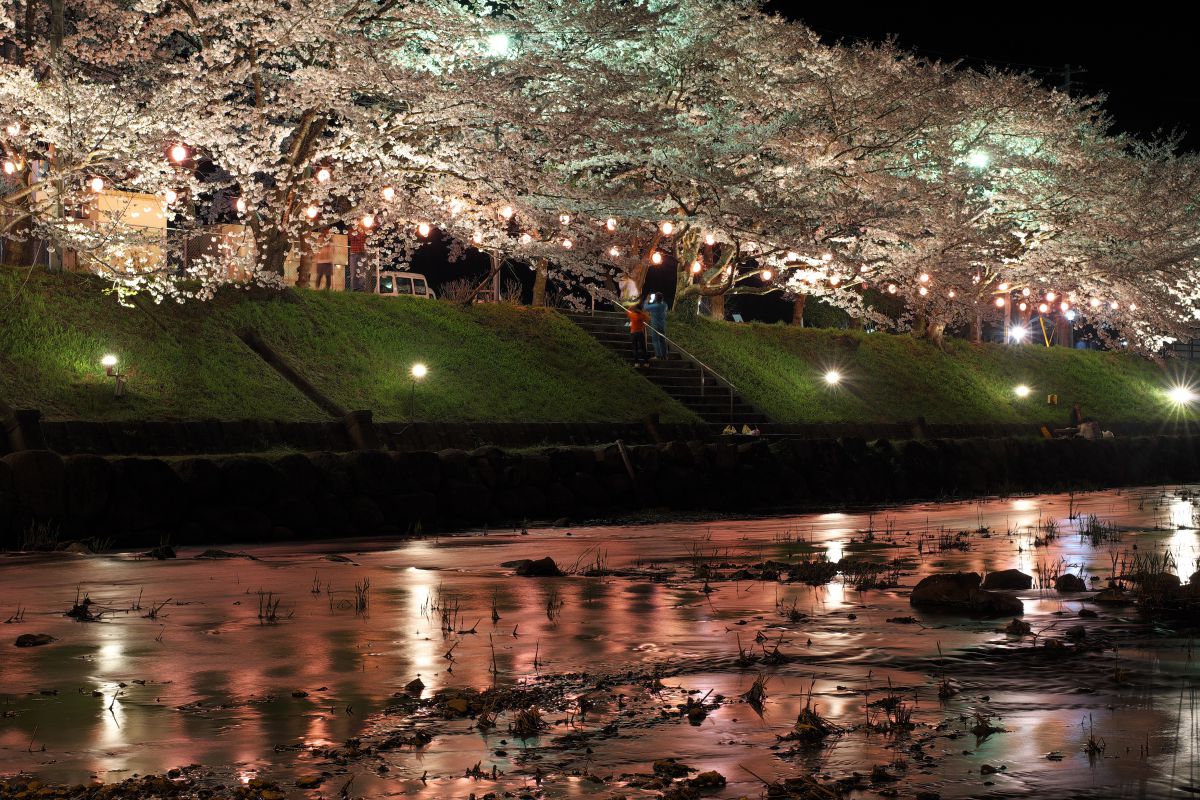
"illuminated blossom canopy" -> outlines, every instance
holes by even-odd
[[[826,45],[807,27],[764,14],[752,2],[520,0],[499,6],[440,0],[346,2],[251,0],[69,0],[31,18],[6,0],[2,12],[0,228],[9,248],[54,265],[68,251],[79,266],[108,276],[117,288],[179,299],[204,298],[228,280],[278,284],[286,263],[294,263],[302,286],[321,232],[333,224],[369,225],[380,233],[379,258],[396,258],[437,228],[453,240],[452,257],[471,247],[535,265],[541,292],[550,276],[566,286],[612,283],[618,272],[642,282],[651,268],[676,271],[676,312],[693,313],[701,297],[719,310],[726,294],[751,291],[820,298],[858,319],[939,339],[947,326],[969,326],[978,335],[986,319],[1077,316],[1146,348],[1183,333],[1200,318],[1198,162],[1166,142],[1141,142],[1112,133],[1097,103],[1045,89],[1028,77],[930,62],[886,45]],[[162,204],[94,211],[100,192],[160,197]],[[225,248],[195,256],[150,257],[210,235],[221,230]],[[138,221],[162,214],[174,235]]]

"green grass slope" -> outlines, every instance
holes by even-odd
[[[234,304],[217,311],[224,325],[234,331],[250,326],[326,394],[345,408],[370,408],[381,419],[408,419],[412,395],[411,365],[426,364],[429,373],[416,388],[417,418],[442,421],[635,421],[656,410],[664,421],[698,421],[691,413],[628,368],[565,318],[549,310],[485,304],[465,308],[428,300],[301,291],[284,298]]]
[[[698,319],[694,323],[673,325],[669,335],[733,382],[749,400],[778,422],[884,422],[910,420],[922,415],[930,423],[1057,422],[1065,426],[1072,402],[1081,402],[1085,414],[1104,422],[1164,421],[1197,416],[1194,411],[1182,411],[1166,399],[1164,390],[1172,384],[1171,373],[1152,361],[1130,354],[1026,346],[972,345],[959,339],[947,339],[948,352],[941,352],[930,343],[903,336],[834,330],[801,329],[783,325],[737,324]],[[827,369],[837,369],[845,378],[836,388],[827,387],[822,376]],[[1031,387],[1031,395],[1021,400],[1012,390],[1021,383]],[[1046,395],[1058,394],[1059,407],[1047,407]]]
[[[321,411],[266,365],[213,316],[211,308],[199,303],[157,306],[143,302],[132,308],[121,306],[113,296],[104,293],[102,282],[76,275],[49,275],[39,270],[0,268],[0,399],[15,407],[40,409],[49,419],[153,419],[250,418],[316,420],[324,417]],[[121,370],[129,375],[126,398],[113,399],[113,379],[105,377],[100,358],[109,352],[119,356]]]
[[[569,322],[552,312],[505,306],[478,306],[468,309],[425,300],[300,291],[281,294],[229,290],[208,303],[161,304],[140,300],[133,309],[121,306],[92,278],[0,267],[0,399],[15,407],[40,408],[49,419],[236,419],[319,420],[326,415],[270,368],[236,336],[241,330],[254,329],[327,396],[348,409],[371,409],[381,421],[409,417],[412,363],[425,362],[430,373],[417,389],[418,418],[435,421],[634,421],[655,410],[667,421],[697,421],[692,414],[635,374]],[[126,399],[112,399],[112,380],[104,376],[99,360],[107,352],[118,354],[129,379]]]

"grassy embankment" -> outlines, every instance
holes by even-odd
[[[948,339],[948,352],[943,353],[929,343],[909,337],[834,330],[802,329],[779,325],[717,323],[701,319],[690,325],[675,325],[670,332],[681,344],[727,377],[757,406],[778,422],[883,422],[915,419],[919,414],[932,423],[1066,422],[1072,402],[1081,402],[1085,414],[1103,422],[1163,421],[1200,418],[1196,411],[1181,410],[1166,399],[1164,390],[1179,379],[1181,363],[1160,364],[1131,354],[1026,346],[972,345],[959,339]],[[831,368],[845,376],[836,388],[827,387],[821,376]],[[1024,384],[1032,390],[1027,398],[1016,397],[1014,387]],[[1058,394],[1059,407],[1047,407],[1048,394]]]
[[[371,409],[378,419],[405,419],[409,416],[411,364],[427,363],[430,374],[418,387],[418,417],[438,421],[636,421],[649,411],[661,411],[664,421],[696,421],[690,412],[622,366],[618,360],[568,322],[554,313],[507,306],[481,306],[465,309],[434,301],[298,291],[282,296],[229,290],[210,303],[120,306],[97,281],[77,275],[57,275],[0,267],[0,399],[15,407],[38,408],[50,419],[236,419],[319,420],[324,413],[262,362],[236,335],[251,327],[328,397],[347,409]],[[127,398],[113,400],[111,380],[104,377],[99,360],[107,353],[117,353],[129,378]]]

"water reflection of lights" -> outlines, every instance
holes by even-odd
[[[408,594],[409,616],[402,619],[406,622],[417,620],[430,627],[431,632],[434,624],[432,618],[423,616],[423,612],[428,613],[433,602],[435,589],[435,574],[427,570],[411,567],[403,571],[400,584]],[[423,682],[432,687],[433,681],[429,676],[434,673],[437,662],[437,647],[431,635],[422,636],[406,629],[402,635],[408,645],[407,649],[414,672],[422,675]]]
[[[826,543],[826,557],[831,562],[838,562],[843,558],[844,552],[844,542],[840,537],[848,532],[847,531],[834,529],[830,532],[831,536],[836,538],[829,539]]]
[[[1030,511],[1035,509],[1037,505],[1035,501],[1030,499],[1017,499],[1013,501],[1013,508],[1018,511]]]
[[[1172,528],[1181,529],[1195,529],[1198,523],[1194,504],[1189,499],[1175,498],[1169,505],[1169,523]]]

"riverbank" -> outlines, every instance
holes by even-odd
[[[698,418],[557,312],[500,303],[463,307],[446,302],[303,290],[279,292],[226,288],[210,301],[156,304],[143,297],[124,307],[93,277],[0,267],[0,408],[37,409],[46,421],[150,424],[212,421],[264,426],[335,423],[349,412],[367,410],[381,423],[635,424],[654,413],[666,424],[697,424]],[[1063,427],[1074,401],[1106,428],[1132,423],[1169,426],[1199,419],[1196,410],[1169,404],[1164,395],[1184,364],[1163,365],[1134,355],[1027,346],[972,345],[948,339],[948,353],[907,336],[696,320],[693,324],[671,323],[671,336],[731,380],[750,403],[781,424],[910,425],[919,418],[932,425]],[[127,379],[125,396],[118,401],[100,363],[105,354],[115,354]],[[822,378],[828,369],[838,369],[843,380],[831,388]],[[418,362],[429,371],[415,386],[409,370]],[[1013,393],[1018,384],[1030,388],[1026,398]],[[1058,395],[1058,405],[1047,405],[1047,395]]]
[[[350,536],[398,536],[489,526],[522,526],[538,520],[603,520],[646,509],[668,512],[760,512],[791,508],[829,508],[887,502],[1097,488],[1200,480],[1200,436],[1102,439],[975,439],[891,442],[887,440],[676,441],[655,445],[560,447],[512,452],[493,447],[432,452],[291,453],[265,457],[115,458],[26,450],[0,458],[0,548],[34,549],[72,540],[88,540],[118,547],[152,547],[157,545],[331,539]]]

